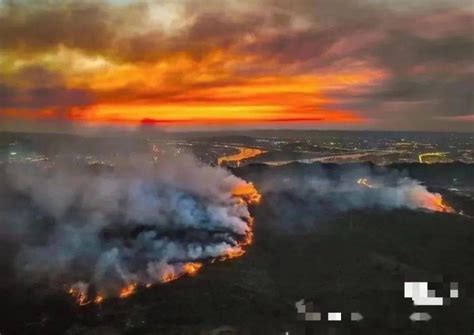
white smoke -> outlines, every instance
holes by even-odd
[[[233,189],[245,182],[231,174],[226,170],[201,164],[188,155],[177,158],[167,158],[155,163],[140,157],[133,157],[110,168],[85,166],[64,162],[52,167],[43,167],[36,165],[13,165],[8,167],[7,174],[8,196],[19,198],[14,208],[0,208],[0,219],[8,232],[23,241],[17,259],[18,269],[32,278],[41,278],[65,284],[76,282],[93,284],[98,291],[105,295],[116,295],[122,287],[128,283],[148,284],[163,281],[166,275],[178,276],[183,273],[184,263],[223,256],[242,248],[237,244],[249,231],[250,215],[246,204],[233,196]]]
[[[451,208],[443,203],[442,196],[438,193],[431,192],[418,181],[408,177],[401,173],[377,167],[373,169],[362,166],[338,165],[316,165],[312,166],[292,166],[268,170],[258,186],[264,197],[265,203],[269,208],[269,212],[278,222],[282,222],[281,227],[285,230],[297,230],[304,227],[311,227],[320,220],[325,220],[337,213],[362,209],[379,209],[388,210],[406,208],[404,209],[444,212],[452,212]]]

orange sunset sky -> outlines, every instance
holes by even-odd
[[[224,0],[136,1],[7,1],[0,2],[0,129],[41,128],[48,124],[115,125],[133,125],[148,124],[166,127],[256,127],[437,130],[472,130],[474,119],[472,91],[473,85],[473,6],[471,1],[461,1],[283,0],[228,1]]]

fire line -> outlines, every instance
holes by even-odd
[[[242,182],[235,187],[232,191],[232,197],[237,200],[237,205],[248,204],[258,204],[261,200],[261,196],[252,182]],[[245,252],[244,247],[250,245],[253,240],[253,233],[252,229],[253,219],[251,216],[248,221],[248,229],[240,242],[235,246],[228,249],[226,254],[211,261],[211,264],[214,260],[223,261],[242,256]],[[75,284],[67,292],[73,296],[79,306],[84,306],[92,303],[99,304],[104,303],[105,297],[99,293],[95,298],[89,298],[86,285],[79,285]],[[182,265],[182,273],[175,273],[171,271],[165,271],[160,282],[162,284],[176,280],[184,276],[196,276],[204,264],[200,262],[188,262]],[[141,285],[137,283],[133,282],[124,286],[120,291],[118,297],[122,299],[128,298],[135,293]],[[153,286],[152,282],[143,286],[146,288]]]

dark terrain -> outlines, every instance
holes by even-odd
[[[333,178],[350,165],[305,165],[295,164],[274,168],[261,165],[251,165],[232,171],[237,175],[256,184],[257,188],[264,190],[262,203],[251,208],[255,221],[255,240],[242,258],[206,265],[198,275],[144,289],[128,299],[110,299],[99,305],[77,306],[61,287],[52,290],[44,283],[26,287],[20,278],[15,278],[11,262],[15,253],[15,241],[2,240],[3,253],[10,257],[2,257],[1,297],[5,307],[0,322],[1,334],[257,334],[421,334],[471,334],[474,329],[474,225],[473,210],[474,166],[460,163],[433,165],[408,164],[388,166],[389,170],[399,170],[443,194],[447,202],[457,211],[463,210],[464,215],[404,209],[387,210],[379,208],[358,209],[319,216],[311,211],[311,200],[277,192],[265,191],[264,183],[267,178],[300,178],[322,170]],[[403,282],[408,279],[423,281],[443,280],[459,282],[459,298],[451,300],[451,306],[433,307],[414,307],[411,301],[403,297]],[[316,309],[323,312],[338,311],[346,315],[351,312],[360,312],[365,318],[359,322],[346,321],[338,323],[298,321],[294,304],[301,299],[314,302]],[[433,318],[428,322],[411,322],[408,318],[413,311],[428,311]],[[467,190],[463,193],[448,191],[454,179]],[[277,209],[293,208],[288,216],[277,215]],[[376,174],[383,168],[367,165]],[[440,289],[436,293],[442,297],[449,295]]]

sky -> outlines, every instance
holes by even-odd
[[[0,130],[22,130],[65,129],[76,126],[90,127],[111,125],[128,127],[151,125],[168,129],[284,128],[474,131],[474,3],[470,0],[167,0],[128,1],[124,0],[0,0]]]

